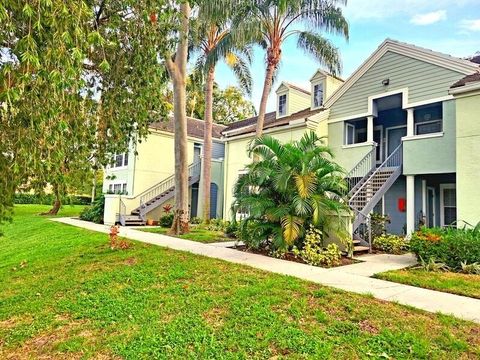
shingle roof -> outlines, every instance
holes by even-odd
[[[306,120],[309,117],[323,111],[323,109],[315,109],[308,108],[292,114],[289,116],[282,117],[277,119],[276,116],[276,112],[270,112],[265,115],[264,126],[264,130],[270,128],[276,127],[289,124],[292,121],[302,119]],[[226,132],[235,132],[231,136],[250,133],[256,131],[257,116],[230,124],[223,132],[224,136]]]
[[[203,139],[204,135],[204,121],[195,118],[187,117],[187,135],[193,137]],[[149,127],[154,129],[168,132],[173,133],[174,131],[174,118],[169,116],[169,119],[165,121],[161,121],[150,124]],[[222,137],[222,132],[226,127],[226,126],[214,123],[212,129],[212,137],[218,139]]]
[[[480,72],[477,72],[466,76],[455,83],[450,87],[452,88],[456,88],[464,86],[468,84],[469,83],[480,82]]]

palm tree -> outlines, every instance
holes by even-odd
[[[322,65],[327,67],[332,74],[340,73],[341,67],[340,56],[337,48],[326,38],[321,35],[320,30],[329,33],[338,34],[348,39],[349,35],[349,26],[339,6],[346,4],[346,0],[253,0],[244,2],[243,6],[239,7],[234,23],[236,36],[245,40],[250,40],[260,45],[266,52],[266,70],[256,129],[256,137],[262,136],[267,101],[281,60],[282,46],[286,39],[296,35],[298,47],[311,54]],[[298,30],[299,26],[308,30]]]
[[[251,78],[248,66],[250,62],[250,48],[231,41],[231,32],[230,23],[224,19],[218,21],[213,16],[208,16],[207,19],[202,19],[200,15],[193,42],[199,55],[197,61],[197,68],[203,69],[205,76],[205,85],[204,89],[205,93],[204,136],[203,154],[204,158],[202,171],[203,185],[203,207],[202,216],[204,221],[208,223],[210,218],[210,194],[211,172],[212,144],[213,108],[213,91],[215,79],[215,68],[217,63],[220,59],[224,59],[226,63],[233,71],[243,89],[249,94],[251,91]],[[219,51],[219,44],[225,45]]]
[[[284,248],[290,246],[303,237],[304,231],[311,224],[326,233],[339,230],[332,226],[332,215],[348,209],[347,203],[343,199],[346,187],[343,177],[343,169],[333,161],[331,151],[323,144],[323,140],[313,132],[306,133],[299,141],[283,144],[273,137],[266,136],[253,139],[249,149],[250,155],[257,156],[258,160],[247,166],[248,173],[239,178],[234,189],[235,201],[232,207],[234,214],[238,212],[249,214],[242,223],[242,227],[255,226],[254,236],[258,236],[258,244],[267,241],[272,241],[274,248]]]

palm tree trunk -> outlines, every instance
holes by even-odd
[[[205,99],[204,132],[203,162],[203,193],[204,197],[203,202],[203,218],[206,223],[209,223],[210,217],[210,195],[211,173],[212,145],[213,110],[213,90],[215,71],[213,66],[209,68],[206,80],[205,89]]]
[[[188,179],[188,156],[187,133],[186,100],[186,71],[188,48],[188,38],[190,11],[190,7],[188,2],[180,4],[180,10],[182,17],[177,48],[174,61],[170,58],[166,59],[167,68],[171,76],[174,90],[174,138],[175,160],[175,211],[174,220],[172,225],[171,232],[175,234],[181,234],[189,232],[189,212]]]
[[[264,122],[268,97],[270,93],[272,87],[273,81],[273,77],[276,67],[276,63],[269,62],[267,66],[264,82],[264,85],[260,104],[258,118],[257,116],[256,138],[261,137],[263,133]]]

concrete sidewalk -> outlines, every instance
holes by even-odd
[[[415,259],[410,255],[397,256],[393,255],[367,255],[360,258],[364,262],[335,268],[327,269],[240,251],[215,244],[205,244],[159,234],[145,232],[129,228],[121,227],[120,235],[130,239],[178,250],[245,265],[272,272],[292,276],[324,285],[361,294],[370,294],[379,299],[396,302],[432,312],[439,312],[453,315],[460,318],[480,323],[480,300],[391,282],[369,277],[375,273],[407,267],[415,263]],[[55,221],[99,232],[109,233],[109,227],[69,218],[51,218]]]

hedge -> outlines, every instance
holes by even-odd
[[[436,262],[442,262],[451,268],[459,270],[462,262],[466,262],[467,264],[480,263],[480,229],[431,228],[432,229],[425,228],[413,234],[410,243],[410,250],[416,255],[419,260],[422,259],[427,262],[432,259]]]
[[[15,193],[14,204],[34,204],[53,205],[55,198],[53,194],[44,195],[25,193]],[[66,205],[91,205],[91,197],[87,196],[70,195],[62,199],[62,203]]]

